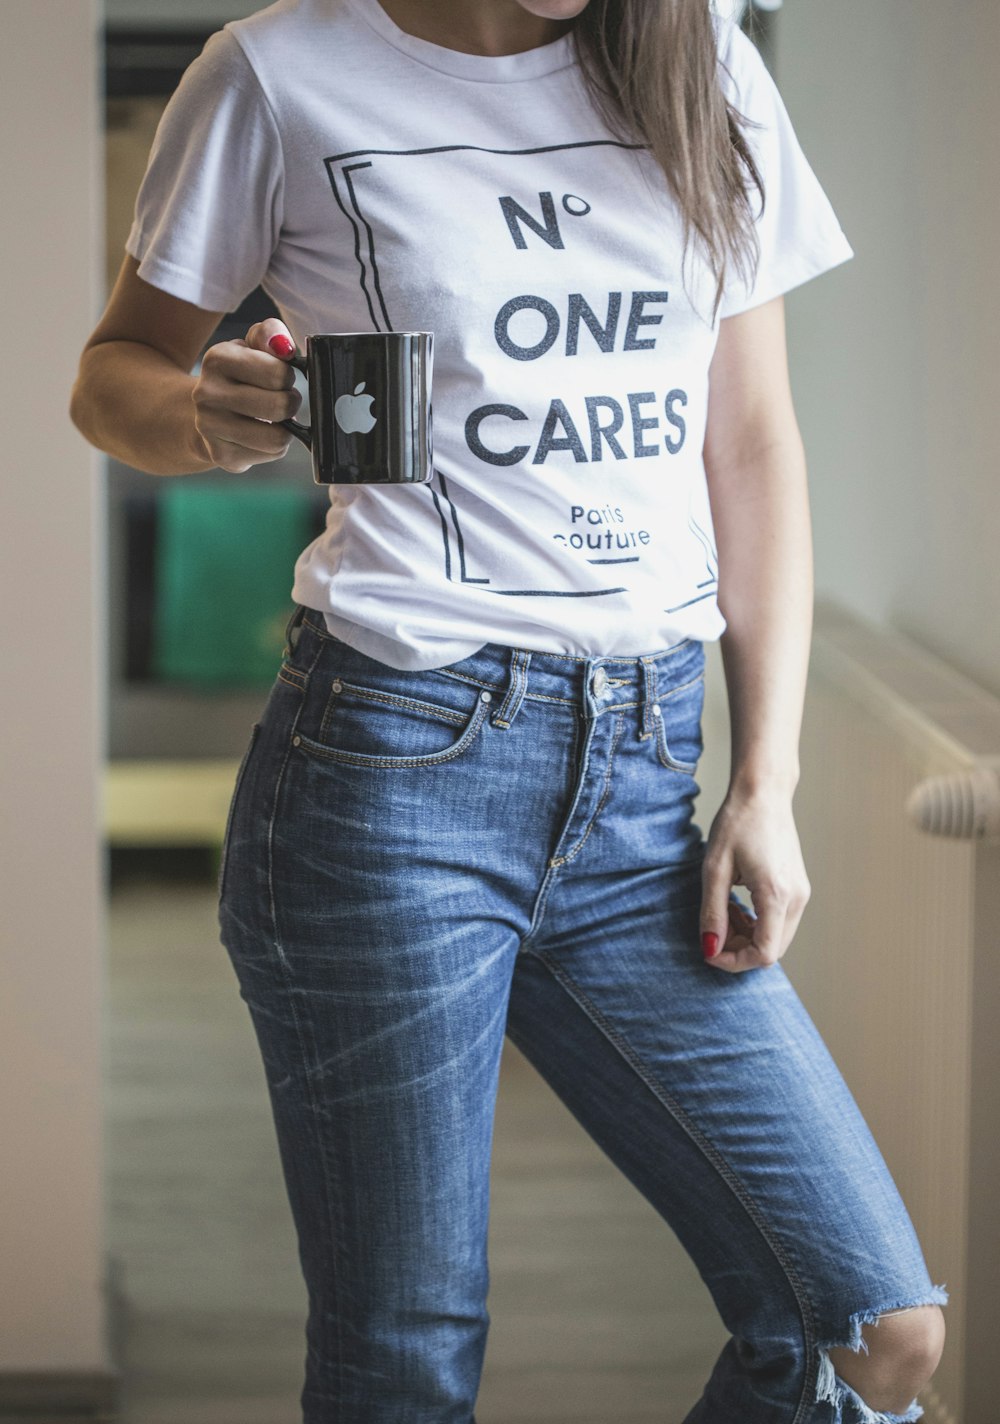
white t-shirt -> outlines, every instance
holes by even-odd
[[[683,265],[679,212],[650,153],[614,139],[588,100],[569,34],[545,46],[506,57],[471,56],[402,32],[375,0],[280,0],[212,36],[170,100],[157,133],[127,244],[144,280],[206,310],[231,311],[259,283],[276,304],[301,350],[310,332],[433,330],[434,479],[425,486],[330,486],[326,529],[296,560],[291,597],[323,614],[329,631],[363,652],[399,668],[426,669],[462,659],[487,642],[576,655],[635,655],[689,639],[716,640],[727,626],[716,601],[717,554],[702,457],[710,364],[719,330],[710,320],[714,281],[694,252]],[[773,298],[854,255],[797,141],[782,100],[755,46],[732,21],[716,21],[724,84],[739,110],[764,126],[747,132],[766,181],[759,273],[751,290],[732,277],[718,314],[721,319]]]

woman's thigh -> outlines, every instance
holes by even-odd
[[[400,674],[307,630],[282,666],[240,769],[220,872],[220,925],[259,1039],[310,1299],[307,1417],[320,1417],[332,1398],[346,1417],[392,1418],[424,1400],[429,1420],[468,1419],[485,1343],[489,1158],[500,1055],[505,1028],[598,1142],[674,1228],[706,1279],[732,1336],[693,1422],[806,1420],[819,1369],[818,1347],[853,1340],[864,1314],[926,1298],[930,1285],[910,1221],[853,1099],[780,966],[730,977],[705,966],[697,946],[702,838],[690,815],[701,738],[697,648],[681,647],[660,665],[662,717],[644,723],[637,668],[615,667],[598,694],[572,659],[512,663],[505,684],[487,656],[427,674]]]
[[[399,674],[310,635],[283,665],[252,736],[234,793],[219,880],[219,927],[259,1041],[310,1303],[306,1417],[353,1419],[469,1420],[485,1346],[489,1175],[495,1101],[513,965],[547,858],[553,782],[572,746],[535,746],[535,760],[516,778],[504,733],[484,720],[494,706],[477,682]]]
[[[511,996],[507,1031],[591,1135],[668,1221],[698,1266],[733,1337],[692,1420],[749,1424],[828,1418],[815,1402],[821,1371],[820,1346],[858,1342],[861,1321],[900,1305],[947,1299],[931,1282],[912,1224],[878,1147],[848,1087],[781,965],[728,976],[704,963],[699,946],[700,856],[673,857],[656,795],[643,790],[647,764],[630,765],[631,744],[620,742],[607,805],[579,853],[553,879],[543,919],[518,956]]]

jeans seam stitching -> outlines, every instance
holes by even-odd
[[[678,643],[666,649],[656,653],[640,656],[639,660],[644,664],[657,662],[666,657],[676,656],[682,649],[699,641],[691,637],[681,639]]]
[[[506,729],[510,727],[509,710],[512,705],[516,706],[519,701],[524,673],[522,662],[522,653],[518,650],[514,650],[511,662],[511,673],[510,680],[506,695],[496,715],[495,724]]]
[[[565,862],[560,858],[554,857],[548,861],[544,875],[536,893],[531,920],[527,931],[520,941],[520,952],[526,951],[532,938],[538,933],[546,912],[549,895],[557,877],[558,870]],[[590,762],[590,744],[592,739],[593,723],[582,740],[583,765],[576,779],[575,791],[565,819],[566,827],[570,825],[582,792],[583,785]],[[571,761],[575,766],[578,752],[581,748],[581,720],[579,716],[574,719]],[[556,842],[555,851],[562,838],[561,834]]]
[[[268,893],[272,939],[282,975],[289,990],[288,998],[296,1033],[307,1063],[315,1063],[318,1059],[311,1033],[307,1034],[295,1005],[290,966],[284,953],[278,930],[273,869],[274,852],[273,845],[278,805],[292,751],[292,744],[290,736],[275,784],[268,826],[267,853]],[[317,1137],[317,1153],[321,1166],[326,1212],[332,1242],[341,1238],[341,1226],[335,1206],[338,1194],[331,1191],[327,1156],[318,1137],[319,1105],[312,1076],[307,1070],[305,1075],[307,1091],[311,1107],[311,1118]],[[337,1367],[339,1371],[343,1355],[341,1312],[338,1307],[335,1311],[337,1340]],[[290,731],[293,735],[305,705],[304,698],[296,712]],[[323,652],[320,645],[305,677],[310,677]],[[330,1279],[336,1291],[337,1272],[331,1269]]]
[[[461,726],[466,723],[468,714],[438,706],[424,701],[365,687],[338,679],[342,691],[330,694],[337,699],[343,691],[391,706],[408,709],[432,719],[436,717],[453,725]]]
[[[664,725],[664,719],[661,717],[657,719],[658,729],[656,736],[656,744],[659,760],[668,769],[690,775],[697,769],[698,762],[685,763],[678,760],[672,756],[667,743]]]
[[[575,981],[544,950],[534,949],[534,953],[557,979],[565,985],[594,1024],[614,1046],[719,1174],[755,1225],[785,1275],[799,1309],[806,1353],[803,1388],[791,1424],[801,1424],[806,1406],[806,1397],[818,1367],[818,1339],[811,1301],[799,1274],[772,1232],[763,1213],[723,1154],[674,1099],[646,1069],[640,1058]]]
[[[388,769],[436,766],[462,755],[476,738],[486,718],[487,704],[479,702],[458,742],[444,753],[438,753],[419,758],[409,757],[394,758],[384,757],[370,757],[363,754],[335,750],[298,734],[298,740],[291,744],[300,747],[308,754],[331,760],[343,765],[375,768],[380,767]]]
[[[647,655],[616,655],[598,654],[603,662],[623,662],[627,663],[656,661],[662,658],[675,655],[681,649],[697,641],[690,636],[665,649]],[[583,663],[590,662],[592,655],[577,655],[548,652],[541,650],[530,650],[539,653],[544,657]]]
[[[307,626],[318,636],[328,641],[335,642],[342,641],[330,633],[325,626],[320,626],[313,622],[307,615],[303,615],[302,625]]]
[[[258,739],[262,724],[257,720],[252,726],[250,737],[240,764],[235,780],[225,827],[220,855],[220,863],[216,898],[221,901],[224,895],[227,868],[229,857],[229,844],[238,801],[255,745]]]
[[[576,845],[564,856],[559,858],[559,865],[568,863],[575,858],[589,837],[596,824],[610,793],[610,786],[615,754],[624,726],[624,718],[619,717],[618,722],[609,752],[601,798],[590,819],[583,835]]]
[[[499,692],[503,684],[488,682],[470,675],[454,673],[445,668],[430,670],[439,675],[448,677],[454,680],[469,683],[494,692]]]
[[[547,907],[547,903],[552,886],[557,876],[557,867],[550,865],[546,870],[536,895],[534,908],[531,921],[527,931],[520,941],[519,952],[528,951],[530,942],[537,933],[543,921]]]
[[[556,703],[571,706],[575,706],[576,704],[573,699],[538,693],[525,692],[525,700],[533,700]]]
[[[705,672],[703,670],[694,677],[683,683],[670,688],[668,691],[657,694],[657,701],[661,702],[670,700],[677,695],[695,685],[705,680]]]
[[[280,962],[284,965],[286,961],[279,939],[277,926],[276,903],[273,878],[273,837],[278,805],[287,767],[291,756],[294,736],[305,705],[305,697],[299,704],[289,731],[289,736],[274,788],[267,834],[268,894],[272,930],[275,947]],[[321,646],[316,651],[305,678],[310,677],[322,655]]]
[[[576,767],[578,752],[583,760],[576,773],[573,794],[563,823],[564,829],[557,839],[553,854],[548,863],[550,871],[565,863],[565,858],[558,855],[558,848],[572,823],[578,805],[582,798],[584,785],[590,764],[590,756],[593,734],[596,723],[591,722],[581,744],[581,719],[578,714],[574,727],[572,762]],[[533,928],[528,934],[534,933]]]
[[[290,656],[286,655],[281,656],[280,669],[290,673],[294,676],[299,677],[304,677],[305,675],[301,670],[295,666],[292,660],[294,653]]]

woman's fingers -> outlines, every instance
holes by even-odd
[[[277,318],[269,318],[249,328],[246,338],[246,343],[251,348],[263,352],[269,352],[285,362],[295,351],[295,343],[287,326]]]
[[[208,379],[195,396],[196,404],[203,408],[211,407],[263,422],[275,422],[294,416],[299,408],[302,398],[296,389],[266,389],[250,384],[227,381],[223,384]]]
[[[728,903],[733,873],[731,859],[717,853],[709,852],[704,858],[702,864],[702,899],[700,923],[702,953],[707,962],[717,963],[720,953],[726,945],[729,935]]]
[[[219,467],[240,474],[254,465],[282,458],[289,448],[291,435],[277,423],[297,414],[302,397],[294,387],[294,371],[286,358],[294,353],[294,343],[286,325],[277,318],[270,318],[249,328],[246,338],[217,343],[205,351],[193,393],[196,427],[211,457]]]
[[[248,452],[270,459],[279,458],[287,448],[290,440],[290,433],[280,426],[227,411],[218,411],[215,421],[216,438],[227,443],[236,445]]]
[[[811,893],[789,799],[778,792],[748,796],[730,792],[712,824],[702,868],[703,888],[701,922],[703,954],[707,964],[731,973],[772,966],[787,952]],[[751,915],[730,896],[734,883],[748,887],[754,908]]]
[[[713,966],[731,972],[743,972],[748,969],[772,967],[785,954],[797,931],[810,893],[808,888],[787,897],[777,894],[762,897],[759,893],[753,894],[754,906],[761,905],[760,914],[753,915],[732,901],[729,905],[730,933],[724,948],[708,962]]]
[[[728,909],[728,926],[726,934],[720,945],[724,945],[715,956],[707,960],[713,967],[733,972],[739,972],[752,966],[746,962],[748,953],[752,954],[752,935],[754,920],[742,908],[730,902]]]
[[[247,385],[263,390],[278,391],[290,389],[294,384],[294,368],[272,352],[252,347],[242,338],[215,344],[208,348],[202,357],[200,379],[211,383],[217,387]]]
[[[292,439],[290,432],[280,425],[249,417],[220,405],[200,404],[196,412],[196,426],[210,457],[218,467],[233,473],[243,473],[253,465],[282,458],[286,454]]]
[[[731,972],[743,972],[748,969],[771,967],[782,956],[792,937],[787,932],[786,917],[779,900],[774,900],[764,905],[756,916],[751,916],[741,907],[730,902],[729,910],[731,930],[726,944],[719,954],[710,961],[713,966]],[[755,908],[759,897],[754,897]]]

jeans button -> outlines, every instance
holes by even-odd
[[[595,696],[601,696],[606,689],[608,682],[608,677],[604,667],[598,667],[593,675],[592,684],[592,689]]]

